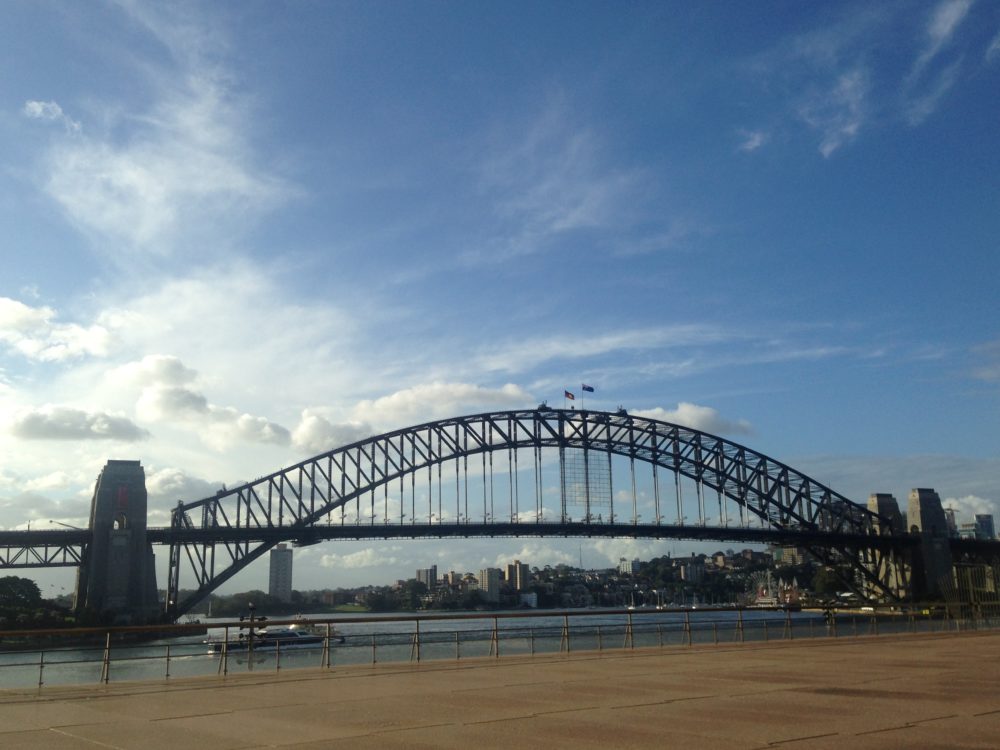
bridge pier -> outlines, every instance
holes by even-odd
[[[138,624],[157,619],[159,610],[153,551],[147,537],[147,498],[144,471],[139,461],[109,460],[96,481],[90,516],[92,538],[78,571],[75,605],[78,614],[87,614],[119,624]]]

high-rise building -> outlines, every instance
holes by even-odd
[[[956,510],[953,508],[945,508],[944,510],[946,523],[949,531],[949,535],[954,537],[958,535],[958,528],[956,516]]]
[[[978,538],[990,540],[995,539],[996,535],[994,523],[994,518],[992,514],[975,514],[975,522],[978,528]]]
[[[529,567],[528,565],[517,560],[507,565],[506,568],[505,579],[508,585],[517,591],[522,591],[527,589],[530,580]]]
[[[292,583],[293,550],[284,544],[279,544],[270,552],[269,589],[268,594],[284,602],[291,602]]]
[[[618,572],[622,575],[633,575],[637,573],[641,562],[637,559],[629,560],[623,557],[619,560]]]
[[[425,569],[418,569],[416,572],[416,581],[423,583],[427,586],[428,591],[433,591],[437,585],[437,566],[435,565]]]
[[[497,568],[487,568],[480,571],[478,582],[479,584],[479,589],[483,594],[485,600],[491,602],[499,602],[500,594],[500,588],[501,570]]]

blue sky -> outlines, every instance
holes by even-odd
[[[853,498],[932,485],[963,514],[1000,511],[1000,319],[996,297],[1000,267],[1000,9],[994,2],[949,0],[925,3],[491,3],[8,3],[0,36],[0,190],[0,527],[84,521],[94,478],[108,457],[143,459],[156,524],[171,506],[369,434],[433,418],[490,409],[529,407],[588,381],[598,387],[588,406],[643,411],[736,439],[813,475]],[[511,541],[448,547],[430,543],[326,546],[297,552],[296,587],[392,581],[432,561],[473,569],[518,555],[536,565],[577,558],[577,542]],[[690,547],[622,541],[584,544],[589,565]],[[253,570],[234,580],[237,590],[261,583]]]

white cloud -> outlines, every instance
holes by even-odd
[[[820,153],[827,159],[845,143],[855,138],[864,123],[866,98],[869,89],[868,74],[861,68],[856,68],[849,72],[839,75],[834,85],[828,90],[816,93],[807,99],[799,108],[798,113],[802,120],[821,133]]]
[[[150,506],[159,503],[171,508],[179,500],[190,501],[213,495],[218,488],[218,485],[190,476],[181,469],[170,467],[166,467],[146,472],[146,485]]]
[[[307,409],[302,412],[300,421],[292,433],[292,442],[295,447],[311,454],[317,454],[359,441],[376,434],[374,428],[364,423],[334,423],[315,411]]]
[[[709,344],[731,339],[732,335],[709,325],[690,324],[651,328],[629,329],[601,333],[592,331],[586,334],[562,334],[545,337],[522,338],[507,344],[495,344],[485,353],[476,357],[476,366],[481,369],[498,371],[517,372],[534,368],[547,361],[555,359],[581,359],[624,350],[641,350],[697,344]]]
[[[753,430],[751,424],[745,420],[728,420],[722,417],[716,409],[687,402],[679,402],[675,410],[666,410],[660,407],[629,411],[633,415],[682,425],[693,429],[716,434],[738,434],[743,435],[752,434]]]
[[[507,384],[498,389],[463,383],[442,383],[438,382],[410,387],[377,399],[360,401],[351,412],[357,421],[387,427],[406,426],[431,419],[458,415],[470,410],[521,408],[534,405],[532,397],[517,385]]]
[[[46,492],[54,490],[61,490],[75,485],[76,480],[64,471],[59,470],[46,475],[28,480],[23,483],[24,489],[29,492]]]
[[[748,131],[742,129],[739,133],[740,138],[740,142],[737,148],[741,152],[751,153],[762,147],[768,141],[768,134],[763,131],[757,130]]]
[[[506,226],[518,228],[484,250],[467,253],[465,259],[480,262],[496,262],[542,250],[551,238],[566,232],[626,225],[639,199],[643,176],[637,171],[612,167],[603,155],[603,147],[597,134],[580,126],[564,101],[556,99],[540,115],[521,129],[507,127],[487,149],[489,155],[481,167],[481,185],[490,195],[499,220]]]
[[[1000,382],[1000,339],[974,347],[973,352],[979,363],[972,369],[972,378],[989,382]]]
[[[942,507],[956,509],[957,523],[974,522],[974,515],[981,514],[992,515],[1000,521],[1000,503],[996,500],[980,497],[976,495],[967,495],[962,497],[952,497],[942,498]]]
[[[916,60],[911,73],[911,78],[917,78],[922,72],[951,40],[957,28],[965,18],[973,3],[972,0],[945,0],[937,5],[932,14],[925,31],[926,37],[926,45]]]
[[[203,394],[188,388],[177,386],[151,386],[144,389],[137,404],[137,412],[145,419],[155,422],[188,422],[203,427],[201,434],[206,442],[221,451],[235,441],[241,441],[281,445],[288,445],[291,440],[291,434],[286,428],[262,417],[240,412],[236,408],[211,405]]]
[[[399,561],[398,552],[402,549],[398,546],[383,546],[379,547],[370,547],[346,554],[340,554],[332,553],[323,555],[319,564],[324,567],[338,569],[343,568],[347,569],[368,568],[392,565],[396,565]]]
[[[954,37],[956,31],[967,15],[972,5],[972,0],[943,0],[934,10],[925,29],[926,38],[924,47],[916,59],[903,85],[902,96],[904,115],[909,126],[917,126],[933,113],[957,80],[962,60],[961,56],[937,72],[933,72],[935,60]]]
[[[16,416],[11,427],[11,433],[17,437],[29,440],[114,440],[132,442],[149,438],[149,433],[125,417],[112,415],[102,412],[86,412],[78,409],[62,406],[48,405],[35,410],[25,411]]]
[[[116,368],[109,373],[109,377],[115,381],[143,386],[156,385],[181,386],[194,380],[197,375],[196,371],[187,368],[179,358],[167,355],[147,355],[142,360],[129,363]]]
[[[80,125],[65,114],[59,104],[53,101],[46,102],[33,100],[26,101],[22,110],[23,114],[28,118],[62,123],[67,130],[71,132],[79,131]]]
[[[925,86],[920,93],[911,94],[906,104],[906,118],[909,125],[914,126],[919,125],[937,109],[941,101],[952,87],[957,79],[961,61],[958,60],[945,68],[933,77],[932,81]]]
[[[111,339],[110,333],[104,326],[96,325],[85,327],[75,324],[60,324],[55,321],[56,313],[50,307],[32,307],[16,300],[0,296],[0,343],[5,344],[27,358],[42,361],[61,361],[88,356],[102,357],[107,355]]]
[[[153,101],[146,110],[127,109],[120,103],[97,103],[105,108],[101,132],[94,126],[84,132],[73,122],[72,133],[53,140],[45,164],[44,187],[74,225],[100,240],[101,247],[130,258],[136,253],[172,255],[188,252],[204,257],[242,228],[248,220],[285,200],[292,191],[280,180],[257,166],[246,137],[254,119],[250,106],[235,94],[231,75],[212,58],[219,45],[219,33],[207,34],[195,18],[128,5],[124,8],[171,51],[171,62],[160,65],[142,59],[130,68],[143,73],[142,84]],[[31,102],[25,104],[25,115],[38,119],[70,121],[55,102]]]
[[[988,46],[984,54],[984,58],[987,63],[990,64],[1000,55],[1000,32],[998,32],[992,39]]]

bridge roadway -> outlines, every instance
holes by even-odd
[[[314,524],[303,526],[216,527],[181,529],[166,527],[151,527],[146,530],[146,539],[153,544],[198,543],[292,542],[305,545],[334,540],[561,536],[574,538],[607,537],[702,540],[751,543],[845,545],[851,547],[891,549],[910,547],[920,543],[917,536],[873,536],[808,529],[635,523],[525,522],[490,521],[458,523]],[[0,530],[0,568],[74,566],[79,564],[85,546],[91,542],[92,532],[87,529],[41,529],[37,530]],[[971,551],[976,540],[954,539],[949,541],[954,551]],[[983,552],[1000,553],[1000,542],[982,542]]]
[[[732,526],[726,527],[666,524],[523,522],[514,523],[494,521],[487,523],[319,524],[304,526],[227,527],[180,529],[153,527],[147,528],[147,540],[154,544],[189,543],[275,542],[288,541],[303,545],[335,540],[556,536],[576,538],[601,537],[619,537],[786,544],[826,544],[887,549],[913,547],[921,540],[915,535],[877,537],[790,528],[785,529]],[[87,529],[42,529],[38,530],[0,530],[0,568],[79,566],[83,550],[92,540],[92,532]],[[1000,558],[1000,540],[949,538],[949,545],[953,553],[979,555],[988,558]]]
[[[996,748],[1000,742],[1000,632],[975,632],[744,644],[476,660],[334,668],[331,672],[307,670],[159,682],[0,691],[0,746],[13,749],[178,748],[351,748],[581,748],[833,748]]]

